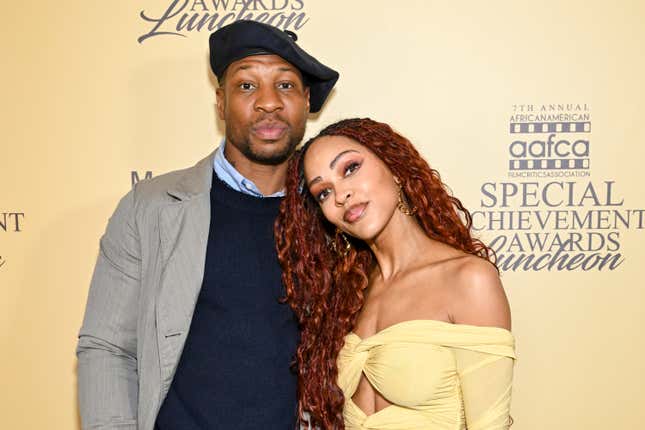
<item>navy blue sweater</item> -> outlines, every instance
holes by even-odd
[[[211,219],[203,284],[199,295],[187,340],[172,383],[157,418],[156,430],[231,429],[294,429],[296,420],[296,377],[290,368],[298,342],[297,323],[288,305],[279,303],[278,299],[284,295],[274,243],[273,226],[281,198],[258,198],[232,190],[214,174],[211,195]]]

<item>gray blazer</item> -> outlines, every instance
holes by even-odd
[[[193,167],[163,175],[137,184],[119,203],[100,242],[100,251],[91,283],[85,315],[77,346],[79,403],[83,429],[129,429],[152,430],[158,411],[171,383],[190,325],[194,308],[202,282],[210,221],[210,192],[213,170],[213,153]]]

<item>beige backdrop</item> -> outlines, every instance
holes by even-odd
[[[495,222],[481,233],[486,240],[508,240],[504,254],[527,252],[527,235],[580,234],[580,258],[572,269],[508,270],[502,275],[512,306],[518,351],[513,403],[514,428],[522,430],[567,429],[596,430],[641,428],[645,419],[643,307],[643,212],[645,196],[641,185],[643,150],[645,5],[638,1],[536,1],[325,0],[263,0],[252,13],[257,19],[263,5],[303,15],[295,22],[303,46],[341,72],[341,79],[322,113],[309,121],[308,136],[336,119],[364,115],[389,123],[411,139],[470,210],[487,212],[476,219],[484,223],[501,216],[526,217],[521,231]],[[213,86],[207,63],[207,28],[138,40],[155,26],[141,17],[160,18],[173,0],[66,1],[62,2],[10,2],[3,5],[1,88],[0,217],[0,321],[2,381],[0,427],[10,429],[73,429],[77,427],[75,343],[101,233],[119,197],[129,190],[133,170],[140,178],[191,165],[218,145],[222,129],[215,119]],[[552,116],[513,119],[537,122],[565,122],[577,115],[591,125],[582,133],[554,132],[553,141],[587,140],[590,153],[580,155],[590,168],[569,171],[583,176],[509,177],[509,147],[513,141],[546,141],[549,133],[510,133],[511,116],[530,113]],[[187,1],[186,8],[160,25],[158,31],[176,31],[182,13],[227,13],[213,8],[213,0]],[[590,266],[600,241],[606,242],[597,255],[620,254],[618,267],[582,270],[582,257]],[[515,187],[527,193],[510,197],[504,206],[500,189],[511,193]],[[569,196],[568,186],[574,201],[547,207]],[[229,0],[227,9],[241,8],[241,1]],[[575,227],[574,215],[587,221]],[[613,183],[607,200],[605,181]],[[177,0],[173,14],[187,0]],[[530,170],[543,175],[558,171]],[[281,12],[269,10],[263,19]],[[532,151],[539,158],[539,142]]]

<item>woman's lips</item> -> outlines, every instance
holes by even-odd
[[[361,204],[356,204],[349,207],[345,212],[343,218],[344,221],[351,224],[358,220],[364,215],[367,203],[359,203]]]
[[[257,124],[253,128],[253,133],[259,138],[263,140],[276,140],[282,137],[287,130],[287,126],[280,122],[266,122]]]

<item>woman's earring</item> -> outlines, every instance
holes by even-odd
[[[399,181],[394,179],[398,186],[398,209],[404,214],[408,216],[414,215],[417,211],[417,206],[411,207],[410,206],[405,197],[403,191],[402,186]]]
[[[336,234],[334,238],[330,242],[331,247],[338,256],[344,257],[348,254],[351,249],[351,244],[344,233],[337,226],[336,230]],[[336,243],[338,235],[340,235],[345,245],[342,249],[339,249]]]

